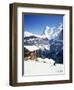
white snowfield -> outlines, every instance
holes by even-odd
[[[64,65],[62,64],[55,64],[54,66],[55,61],[52,59],[47,59],[49,58],[42,59],[39,57],[38,56],[37,61],[31,60],[24,61],[24,76],[28,76],[37,75],[57,75],[61,74],[59,75],[64,74]]]
[[[33,51],[41,49],[44,50],[44,49],[49,50],[50,50],[50,44],[49,46],[47,45],[37,45],[39,46],[35,45],[30,46],[32,45],[26,46],[25,44],[24,47],[25,48],[30,51]]]
[[[46,50],[50,50],[50,45],[38,45],[38,48],[43,50],[46,49]]]
[[[55,62],[53,59],[49,59],[47,58],[43,59],[38,57],[37,60],[40,62],[47,63],[52,66],[56,63]]]
[[[39,38],[46,38],[46,36],[44,35],[39,35],[35,34],[25,31],[24,33],[24,37],[35,36]]]
[[[40,50],[39,49],[38,47],[34,45],[30,46],[31,45],[27,46],[24,45],[24,47],[30,51]]]

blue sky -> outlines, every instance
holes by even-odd
[[[47,15],[33,14],[24,14],[24,31],[32,32],[33,33],[38,34],[42,34],[43,31],[47,25],[50,27],[58,26],[60,24],[58,23],[63,23],[63,15]]]

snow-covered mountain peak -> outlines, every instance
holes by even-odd
[[[25,31],[24,33],[24,37],[28,37],[34,35],[32,33]]]
[[[61,22],[60,25],[59,24],[58,28],[60,31],[63,29],[63,26]]]
[[[50,40],[51,38],[52,33],[53,35],[53,28],[51,28],[48,26],[47,25],[44,31],[45,36]]]
[[[63,26],[61,22],[58,27],[52,27],[46,26],[45,30],[44,31],[45,36],[50,40],[53,39],[58,36],[59,33],[63,30]]]
[[[63,25],[60,23],[58,27],[49,27],[48,24],[45,28],[45,30],[44,30],[42,35],[35,34],[25,31],[24,33],[24,37],[27,37],[34,36],[38,38],[42,38],[42,39],[46,38],[50,40],[53,39],[58,36],[58,35],[63,29]]]
[[[46,38],[45,34],[40,35],[31,33],[26,31],[24,33],[24,37],[27,37],[34,36],[38,38]]]
[[[46,30],[49,30],[51,28],[48,26],[46,26]]]

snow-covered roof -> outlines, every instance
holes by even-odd
[[[32,46],[24,46],[27,50],[32,51],[38,50],[40,49],[36,46],[34,45]]]

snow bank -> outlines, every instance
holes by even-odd
[[[53,65],[55,64],[55,61],[52,59],[45,58],[43,59],[39,57],[36,59],[40,62],[47,63],[52,66]]]
[[[29,61],[24,61],[24,76],[28,76],[37,75],[59,75],[60,73],[60,75],[64,74],[64,65],[63,64],[59,64],[53,65],[52,66],[48,63],[44,63],[39,61],[27,60]],[[41,60],[40,57],[39,60]]]
[[[30,46],[31,45],[27,46],[24,45],[24,47],[30,51],[40,50],[39,49],[38,47],[34,45]]]

